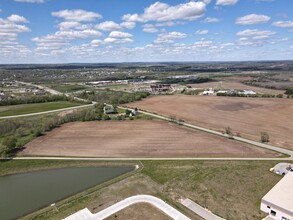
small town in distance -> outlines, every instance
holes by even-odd
[[[238,220],[293,220],[293,5],[292,0],[175,0],[124,1],[110,0],[74,0],[7,0],[0,2],[0,220],[44,220]]]

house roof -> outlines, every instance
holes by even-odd
[[[268,205],[276,206],[278,207],[280,211],[284,211],[291,215],[293,215],[293,172],[288,172],[268,193],[262,198],[262,202],[266,203]]]

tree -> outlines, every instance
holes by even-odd
[[[283,98],[283,94],[279,94],[275,96],[277,97],[275,98]]]
[[[269,134],[266,132],[261,132],[261,142],[264,143],[268,143],[269,141]]]
[[[126,109],[125,112],[126,115],[130,115],[131,111],[128,109]]]
[[[229,139],[233,139],[233,135],[232,130],[229,126],[225,129],[225,132],[228,136]]]
[[[12,136],[8,137],[7,137],[3,140],[2,144],[4,145],[4,154],[7,155],[11,155],[13,151],[14,151],[16,147],[17,141],[16,137]]]
[[[228,135],[233,135],[232,130],[229,126],[226,128],[225,129],[225,133]]]

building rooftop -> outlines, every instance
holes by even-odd
[[[268,193],[262,198],[262,202],[266,203],[268,205],[276,206],[283,210],[293,214],[293,172],[288,172]]]

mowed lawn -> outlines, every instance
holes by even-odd
[[[82,105],[78,103],[74,103],[63,101],[59,101],[61,102],[52,102],[42,103],[26,104],[16,105],[4,106],[0,106],[0,117],[18,115],[27,114],[41,112],[54,110],[71,107],[78,106]]]

